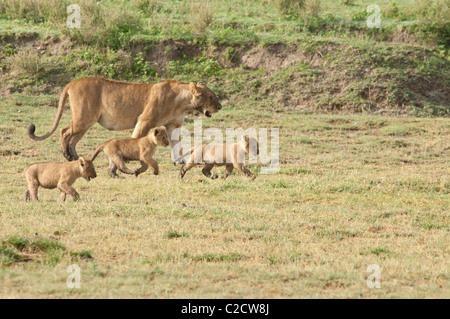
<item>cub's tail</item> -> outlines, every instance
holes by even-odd
[[[90,161],[94,161],[95,159],[98,155],[104,148],[106,144],[107,143],[102,143],[104,144],[99,145],[95,151],[92,155],[90,159]]]

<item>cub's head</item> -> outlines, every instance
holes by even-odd
[[[222,107],[216,95],[208,88],[204,82],[198,82],[197,85],[192,82],[189,85],[189,90],[193,97],[192,102],[196,110],[203,113],[207,117],[211,117],[213,113],[218,112]]]
[[[80,157],[78,161],[79,161],[79,163],[81,175],[84,178],[89,182],[92,179],[97,177],[97,176],[94,165],[92,161],[84,158],[85,157]]]
[[[162,126],[154,129],[153,133],[152,133],[155,144],[160,146],[167,147],[169,144],[169,139],[166,128],[163,126]]]
[[[255,156],[259,154],[259,145],[257,141],[254,137],[248,136],[244,136],[244,140],[243,141],[245,148],[245,152],[248,154]]]

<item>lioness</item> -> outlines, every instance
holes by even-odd
[[[134,128],[132,138],[138,138],[146,136],[151,128],[164,125],[170,138],[173,130],[182,126],[187,112],[195,110],[202,112],[205,116],[210,117],[222,107],[214,93],[202,82],[196,83],[185,83],[173,80],[166,80],[157,84],[143,84],[123,82],[98,78],[84,78],[73,81],[66,85],[60,96],[59,105],[53,125],[49,132],[42,136],[35,136],[35,124],[30,124],[28,134],[31,139],[38,141],[46,139],[56,130],[62,115],[67,98],[69,96],[72,119],[68,126],[61,129],[60,136],[61,144],[64,156],[69,161],[78,159],[75,146],[89,128],[97,122],[109,130],[124,130]],[[179,140],[170,140],[172,148]]]
[[[38,197],[37,195],[39,186],[43,188],[50,189],[58,188],[61,192],[61,200],[65,201],[67,194],[71,196],[74,201],[81,199],[79,195],[71,185],[80,177],[82,177],[89,181],[97,176],[92,161],[80,157],[79,161],[66,163],[54,163],[48,162],[31,164],[24,168],[24,172],[27,183],[27,189],[25,193],[25,201],[38,201]]]
[[[165,147],[169,145],[169,140],[165,126],[153,129],[155,130],[147,136],[140,138],[119,138],[113,139],[102,144],[97,148],[91,157],[91,162],[95,159],[99,153],[103,150],[107,156],[110,164],[109,171],[109,175],[114,178],[118,178],[119,177],[116,172],[118,168],[122,172],[128,174],[134,174],[136,177],[147,170],[149,165],[153,168],[155,176],[159,174],[158,164],[152,157],[156,150],[156,146],[160,145]],[[133,171],[125,166],[125,161],[129,161],[131,160],[139,160],[141,164],[140,168]]]
[[[254,179],[257,176],[253,174],[243,165],[245,154],[251,154],[254,156],[259,154],[259,146],[257,142],[253,137],[245,136],[241,142],[231,144],[227,143],[219,144],[220,143],[203,144],[199,147],[193,147],[190,151],[179,158],[174,163],[174,165],[182,160],[182,158],[190,154],[190,157],[186,164],[181,167],[179,178],[183,178],[186,172],[193,167],[197,165],[203,165],[202,173],[209,178],[215,179],[219,176],[211,174],[211,169],[215,166],[226,166],[226,170],[222,177],[225,179],[231,174],[234,168],[245,175]],[[223,152],[217,152],[220,148]]]

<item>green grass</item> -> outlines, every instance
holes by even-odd
[[[176,178],[179,167],[172,166],[168,149],[158,148],[156,155],[161,173],[158,177],[148,174],[116,180],[108,178],[106,157],[100,155],[96,161],[98,177],[89,183],[81,180],[74,184],[82,201],[59,203],[57,190],[40,190],[40,203],[32,204],[23,202],[25,183],[21,170],[29,163],[39,161],[63,161],[57,135],[39,143],[30,141],[25,134],[28,123],[40,121],[38,130],[51,126],[55,110],[47,107],[50,96],[33,99],[15,94],[12,99],[0,100],[0,130],[2,137],[1,151],[11,151],[2,157],[2,191],[0,197],[0,239],[1,243],[0,296],[9,297],[257,297],[261,298],[296,297],[444,297],[449,294],[448,251],[450,189],[448,152],[450,133],[450,121],[444,118],[386,117],[370,115],[352,115],[300,114],[296,111],[288,111],[266,120],[265,111],[226,106],[212,118],[203,120],[203,127],[246,127],[249,120],[254,127],[280,127],[280,149],[281,171],[273,175],[260,175],[253,182],[236,173],[225,180],[207,180],[198,168],[192,169],[182,182]],[[79,154],[90,154],[98,143],[115,136],[128,136],[132,132],[110,132],[96,125],[87,134],[78,145]],[[371,263],[382,266],[382,289],[373,290],[365,287],[366,269]],[[67,266],[74,263],[82,268],[81,290],[66,289]],[[62,125],[70,119],[68,112],[63,115]],[[344,125],[354,125],[358,130],[347,130]],[[192,130],[192,118],[185,124]],[[399,126],[409,133],[399,134]],[[303,143],[307,137],[314,143]],[[32,238],[37,232],[40,240]]]
[[[0,0],[0,190],[0,297],[115,298],[362,298],[446,298],[450,292],[449,281],[450,129],[448,37],[445,7],[422,6],[426,1],[378,1],[382,9],[382,29],[368,30],[365,26],[366,6],[374,1],[355,0],[351,6],[338,1],[324,0],[319,15],[278,11],[272,0],[209,1],[213,16],[186,1],[103,1],[79,0],[84,11],[82,31],[65,29],[65,0],[53,6],[48,0],[36,11],[11,10],[3,5],[28,3],[32,0]],[[129,81],[153,83],[168,78],[184,81],[205,81],[223,103],[223,109],[210,119],[203,119],[203,128],[280,128],[280,170],[274,175],[262,175],[260,165],[247,166],[259,176],[252,181],[235,172],[228,179],[209,180],[195,167],[182,180],[176,179],[181,166],[173,167],[168,149],[159,147],[154,157],[160,164],[160,175],[145,174],[113,181],[108,175],[108,160],[101,154],[95,161],[98,177],[89,183],[81,179],[73,185],[82,197],[80,202],[59,202],[59,191],[39,189],[40,203],[24,203],[25,180],[22,171],[30,163],[42,161],[63,161],[57,132],[44,142],[33,142],[25,135],[29,123],[37,123],[38,136],[52,125],[61,89],[72,80],[90,75]],[[110,132],[95,124],[76,147],[80,155],[90,155],[98,144],[115,137],[131,136],[132,131]],[[366,288],[367,265],[378,264],[382,270],[381,290]],[[82,271],[81,289],[66,288],[67,266],[76,263]],[[192,132],[195,114],[186,118],[185,126]],[[65,110],[59,128],[69,123],[70,111]]]

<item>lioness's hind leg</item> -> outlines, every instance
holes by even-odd
[[[25,202],[30,202],[31,198],[30,195],[30,191],[27,189],[25,192]]]
[[[72,133],[69,142],[69,150],[70,158],[73,160],[78,160],[79,157],[78,156],[76,150],[76,145],[83,136],[87,131],[89,129],[83,129],[85,130],[81,130],[74,132],[72,130]]]
[[[69,149],[69,142],[71,135],[71,124],[69,124],[69,125],[61,129],[60,134],[60,140],[63,153],[64,157],[69,161],[71,161],[72,160]]]

